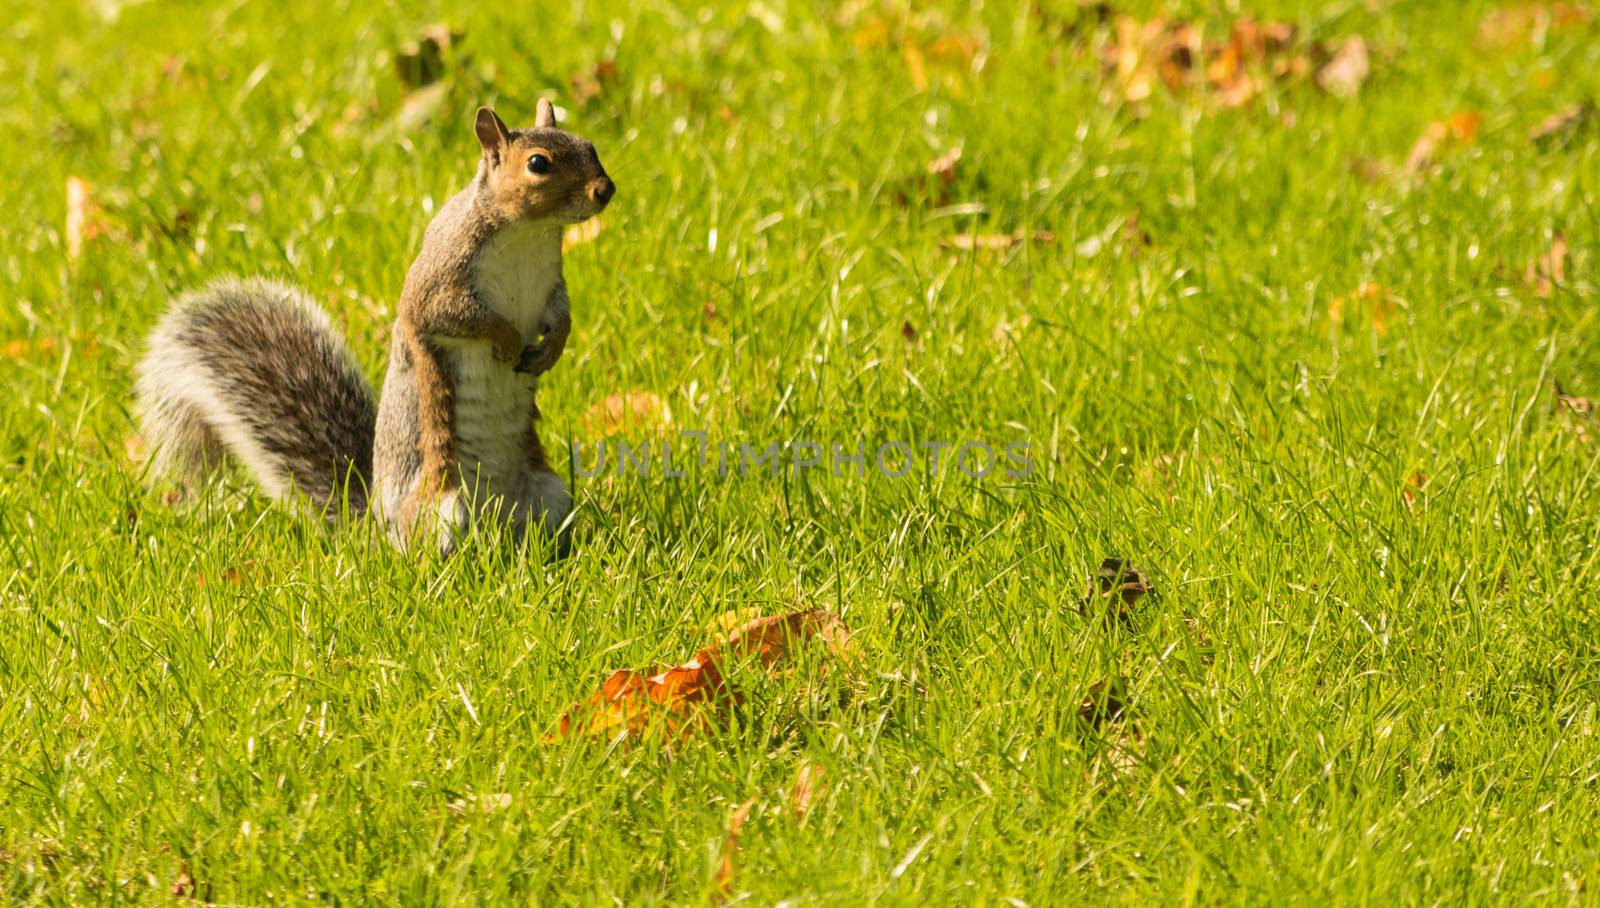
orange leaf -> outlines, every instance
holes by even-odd
[[[803,820],[816,800],[826,792],[828,784],[824,777],[824,769],[814,764],[806,763],[801,766],[797,774],[790,798],[790,802],[797,820]]]
[[[590,436],[609,437],[630,429],[642,429],[662,432],[674,422],[669,407],[657,394],[635,390],[612,394],[589,409],[581,421]]]
[[[104,235],[108,229],[103,209],[95,198],[92,185],[79,177],[69,176],[66,181],[65,241],[69,258],[76,259],[82,255],[86,243]]]
[[[725,846],[721,863],[715,879],[715,884],[719,895],[726,895],[731,886],[741,831],[756,802],[756,797],[752,796],[737,807],[731,815],[728,822]]]
[[[1330,60],[1318,70],[1315,77],[1318,85],[1331,94],[1340,97],[1350,97],[1358,94],[1370,72],[1369,52],[1365,41],[1359,34],[1348,38]]]
[[[1398,299],[1386,288],[1373,282],[1362,282],[1354,292],[1334,299],[1329,304],[1328,313],[1330,321],[1338,325],[1366,320],[1379,335],[1386,333],[1388,323]]]
[[[1552,296],[1555,288],[1565,283],[1566,266],[1568,257],[1568,244],[1564,234],[1558,232],[1554,235],[1548,252],[1528,264],[1525,270],[1525,278],[1539,297],[1548,298]]]
[[[728,686],[720,668],[725,660],[755,659],[768,671],[789,658],[795,645],[819,637],[836,656],[848,654],[849,632],[837,616],[823,609],[806,609],[782,615],[754,618],[697,652],[692,659],[681,665],[642,672],[627,670],[613,671],[597,692],[561,716],[558,727],[559,736],[579,735],[608,738],[624,733],[634,738],[657,722],[670,738],[709,728],[713,716],[709,708],[741,704],[743,696]]]
[[[1472,143],[1481,127],[1482,114],[1475,112],[1459,112],[1443,120],[1430,123],[1416,142],[1408,155],[1405,167],[1406,172],[1415,177],[1433,165],[1436,153],[1446,147],[1467,145]]]

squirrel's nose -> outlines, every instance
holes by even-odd
[[[608,203],[615,193],[615,185],[612,180],[607,177],[603,177],[590,184],[590,193],[593,198],[602,203]]]

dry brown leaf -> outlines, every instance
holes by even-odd
[[[672,739],[710,728],[717,707],[735,706],[742,702],[742,695],[728,686],[720,668],[730,661],[756,660],[768,672],[789,659],[796,648],[813,639],[820,639],[834,655],[844,657],[849,651],[849,631],[835,614],[823,609],[805,609],[782,615],[760,617],[746,622],[696,653],[687,663],[658,670],[612,672],[598,692],[560,716],[558,734],[610,738],[620,734],[636,736],[656,724]]]
[[[1154,587],[1144,573],[1123,559],[1114,556],[1103,560],[1089,580],[1088,592],[1085,598],[1086,607],[1102,602],[1106,603],[1108,616],[1123,618],[1129,617],[1136,602],[1145,595],[1154,591]]]
[[[902,54],[909,77],[916,91],[921,92],[926,90],[928,86],[927,67],[926,59],[921,48],[913,42],[907,41],[902,44]]]
[[[1329,303],[1328,313],[1330,321],[1337,325],[1354,324],[1366,321],[1380,335],[1386,333],[1388,324],[1399,300],[1385,287],[1374,282],[1362,282],[1354,292],[1334,299]]]
[[[938,177],[941,183],[948,184],[953,183],[957,176],[957,167],[962,155],[961,147],[955,147],[926,163],[927,172]]]
[[[1124,678],[1113,676],[1096,682],[1090,686],[1081,698],[1078,716],[1080,721],[1097,730],[1107,723],[1119,721],[1130,714],[1131,707]]]
[[[1429,481],[1428,475],[1419,471],[1408,476],[1402,491],[1403,498],[1408,506],[1414,505],[1418,497],[1425,489]]]
[[[1527,44],[1548,33],[1584,25],[1592,19],[1592,13],[1582,4],[1571,2],[1521,2],[1498,7],[1486,14],[1479,24],[1480,39],[1484,43],[1505,51]]]
[[[22,360],[40,356],[50,356],[56,354],[63,346],[62,340],[54,337],[43,337],[30,339],[15,339],[0,345],[0,359]],[[75,350],[80,351],[85,355],[93,355],[99,351],[98,337],[82,332],[72,334],[69,338]]]
[[[672,425],[673,419],[669,407],[661,397],[651,392],[635,390],[612,394],[587,410],[581,422],[589,436],[602,438],[614,436],[629,430],[639,430],[662,433]]]
[[[65,240],[68,257],[74,259],[81,258],[86,244],[106,234],[109,228],[102,207],[96,199],[92,184],[80,177],[69,176],[66,181],[65,193],[66,197]]]
[[[1600,121],[1600,109],[1593,100],[1585,100],[1545,118],[1530,131],[1529,140],[1538,146],[1565,146],[1570,144]]]
[[[828,787],[823,768],[814,764],[806,763],[799,768],[790,797],[790,803],[797,821],[803,821],[815,801],[825,793]]]
[[[405,42],[394,52],[393,62],[397,75],[402,82],[414,89],[434,84],[443,76],[445,69],[445,55],[453,47],[459,45],[465,36],[464,32],[442,23],[433,23],[422,28],[417,39]]]
[[[604,224],[602,219],[598,217],[594,217],[569,227],[563,232],[562,247],[564,252],[576,246],[588,243],[594,240],[604,229]]]
[[[1590,416],[1594,414],[1595,407],[1592,401],[1586,398],[1567,394],[1558,382],[1553,384],[1557,400],[1557,409],[1569,411],[1578,416]]]
[[[865,51],[871,50],[885,46],[889,43],[890,36],[888,24],[882,18],[874,17],[861,25],[852,36],[853,42],[858,50]]]
[[[1564,234],[1557,232],[1553,237],[1548,251],[1527,265],[1524,274],[1525,279],[1539,297],[1548,298],[1552,296],[1555,289],[1565,283],[1568,257],[1568,244]]]
[[[1346,39],[1332,58],[1316,72],[1316,83],[1329,93],[1338,97],[1351,97],[1357,95],[1370,73],[1370,60],[1366,42],[1359,34]]]
[[[947,249],[966,250],[1004,250],[1025,241],[1030,241],[1043,244],[1053,243],[1055,239],[1054,233],[1047,231],[1018,231],[1007,234],[959,234],[941,238],[941,245]]]
[[[725,845],[721,862],[715,880],[718,899],[726,896],[731,888],[741,831],[757,801],[757,797],[753,796],[735,808],[728,821]]]
[[[572,98],[575,104],[582,106],[598,98],[616,81],[618,70],[614,60],[602,60],[583,72],[575,74],[569,80],[572,87]]]
[[[1443,120],[1430,123],[1413,146],[1407,158],[1404,171],[1413,176],[1417,176],[1432,166],[1438,152],[1450,147],[1470,145],[1474,141],[1482,123],[1482,113],[1470,112],[1457,113]]]

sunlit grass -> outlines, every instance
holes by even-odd
[[[1600,95],[1600,25],[1535,17],[1526,34],[1485,35],[1485,3],[1248,3],[1257,17],[1296,24],[1299,44],[1364,35],[1374,70],[1356,98],[1333,98],[1306,79],[1273,81],[1235,110],[1202,86],[1123,104],[1099,56],[1117,31],[1067,3],[982,3],[920,12],[880,5],[440,4],[423,16],[383,2],[23,4],[0,59],[0,209],[0,382],[0,899],[10,902],[168,901],[185,866],[193,893],[223,903],[697,903],[715,898],[731,813],[754,796],[727,893],[754,903],[1439,902],[1593,898],[1600,859],[1600,625],[1596,421],[1558,406],[1554,390],[1600,399],[1595,280],[1600,123],[1540,145],[1528,135],[1546,117]],[[672,413],[623,432],[634,443],[702,430],[712,444],[946,442],[1027,443],[1037,469],[1025,479],[920,468],[899,479],[830,470],[577,478],[576,556],[559,563],[479,544],[446,563],[394,554],[364,522],[332,530],[269,505],[231,476],[188,509],[164,506],[129,452],[131,372],[147,330],[171,296],[221,274],[263,273],[299,283],[337,315],[374,379],[381,374],[392,305],[430,214],[471,175],[477,104],[524,123],[544,92],[597,147],[620,188],[598,234],[568,251],[575,334],[540,398],[549,440],[582,439],[587,470],[608,395],[649,391]],[[723,732],[676,746],[545,740],[559,716],[614,669],[683,661],[725,610],[831,606],[855,632],[858,663],[759,683]],[[434,103],[408,120],[393,51],[441,18],[466,34],[447,55]],[[1157,587],[1122,624],[1080,607],[1090,573],[1110,555],[1129,557]],[[70,175],[93,184],[105,232],[68,259],[63,186]],[[1481,128],[1414,175],[1404,165],[1428,123],[1481,113]],[[1131,716],[1094,731],[1078,715],[1091,683],[1122,677]],[[1206,4],[1129,2],[1120,11],[1193,16],[1215,38],[1234,20]],[[828,786],[799,821],[789,795],[802,765],[820,766]],[[1561,234],[1572,252],[1547,295],[1527,271]],[[961,251],[940,242],[958,233],[1035,235],[1001,250]]]

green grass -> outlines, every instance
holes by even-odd
[[[1501,49],[1480,39],[1484,2],[1179,3],[1215,36],[1241,7],[1299,25],[1301,40],[1366,36],[1375,72],[1355,99],[1284,81],[1240,109],[1159,87],[1143,106],[1110,103],[1095,50],[1110,32],[1065,28],[1073,3],[992,2],[913,13],[900,6],[596,4],[166,3],[24,3],[13,8],[0,65],[0,290],[0,606],[0,899],[9,903],[167,902],[185,865],[201,894],[222,903],[703,903],[714,899],[730,813],[754,795],[729,892],[754,904],[1178,902],[1594,902],[1600,889],[1600,506],[1595,422],[1558,410],[1552,386],[1600,399],[1596,278],[1600,128],[1561,146],[1534,146],[1528,131],[1552,112],[1600,94],[1600,24],[1553,28]],[[428,218],[474,166],[470,113],[481,102],[526,123],[539,93],[553,93],[620,184],[600,235],[567,255],[576,331],[542,398],[548,436],[592,440],[584,412],[619,390],[661,394],[679,427],[730,441],[1028,441],[1039,466],[1032,478],[767,476],[580,480],[576,557],[557,563],[481,543],[446,564],[392,553],[364,523],[329,531],[228,480],[192,510],[165,507],[129,454],[131,375],[144,335],[172,295],[226,273],[292,279],[334,311],[376,379],[394,301]],[[726,731],[676,747],[543,740],[563,710],[615,668],[684,660],[722,611],[834,607],[856,633],[858,664],[761,682]],[[439,18],[463,29],[434,115],[407,126],[392,51]],[[1124,628],[1077,611],[1088,573],[1113,553],[1147,569],[1159,591]],[[1481,111],[1482,131],[1416,181],[1397,171],[1428,122]],[[73,174],[94,183],[111,229],[75,261],[65,254],[63,182]],[[1086,687],[1123,676],[1143,745],[1118,769],[1131,722],[1088,731],[1076,716]],[[1399,298],[1388,319],[1328,318],[1329,305],[1369,281]],[[1522,276],[1560,231],[1573,246],[1565,281],[1544,298]],[[1056,239],[976,254],[942,248],[942,236],[1050,230]],[[979,66],[929,50],[920,91],[900,47],[970,37]],[[830,786],[800,823],[785,794],[803,764],[821,766]],[[575,102],[570,77],[616,62],[598,97]],[[961,148],[956,177],[942,192],[926,161]],[[1134,210],[1151,242],[1138,250],[1116,231]]]

